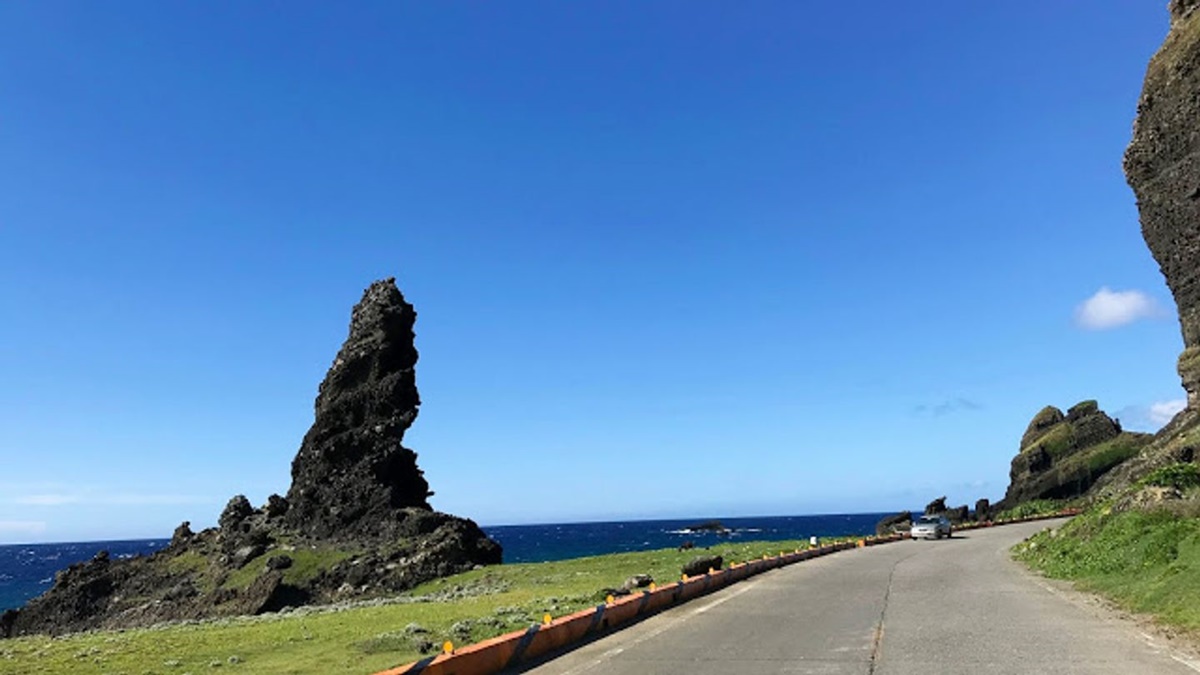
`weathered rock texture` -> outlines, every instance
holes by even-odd
[[[1138,480],[1153,470],[1173,463],[1194,461],[1200,443],[1200,251],[1200,9],[1200,0],[1171,0],[1171,31],[1147,68],[1132,139],[1124,158],[1125,175],[1137,199],[1143,237],[1160,268],[1177,305],[1184,346],[1176,365],[1188,400],[1188,407],[1157,433],[1154,439],[1138,456],[1101,478],[1094,493],[1096,498],[1111,498],[1135,487]]]
[[[390,279],[373,283],[353,310],[348,337],[319,388],[315,406],[315,420],[292,464],[292,484],[287,496],[289,507],[286,520],[295,529],[319,538],[393,537],[398,509],[409,507],[428,510],[429,486],[416,462],[416,454],[401,444],[405,432],[416,419],[420,402],[415,382],[415,366],[418,357],[413,330],[416,313]]]
[[[974,513],[974,519],[977,521],[987,521],[992,519],[992,507],[989,500],[985,498],[977,500]]]
[[[904,511],[884,518],[877,523],[875,527],[875,532],[877,536],[885,536],[890,534],[907,532],[911,530],[912,522],[912,513],[909,511]]]
[[[937,515],[944,514],[947,510],[946,501],[946,497],[942,496],[933,500],[927,504],[924,510],[924,515]]]
[[[1118,422],[1099,409],[1096,401],[1084,401],[1069,409],[1066,414],[1050,405],[1036,414],[1022,437],[1018,454],[1012,461],[1009,486],[1002,504],[996,505],[995,510],[1012,508],[1024,502],[1039,499],[1066,499],[1081,496],[1104,474],[1134,455],[1150,440],[1151,435],[1123,432]]]
[[[113,561],[103,552],[58,574],[53,588],[18,611],[0,616],[0,637],[35,633],[58,634],[95,628],[125,628],[175,620],[263,613],[298,605],[370,598],[406,590],[426,580],[501,561],[501,548],[472,521],[433,511],[427,502],[430,492],[412,451],[400,445],[404,433],[415,419],[419,400],[415,384],[414,312],[390,279],[372,284],[353,311],[349,335],[318,392],[315,421],[293,463],[293,483],[287,498],[273,494],[261,508],[254,508],[244,496],[234,496],[219,515],[218,526],[195,534],[186,522],[177,527],[168,547],[154,555]]]
[[[1162,47],[1150,62],[1139,102],[1132,140],[1125,154],[1124,166],[1127,179],[1137,198],[1143,236],[1161,270],[1177,304],[1185,349],[1178,362],[1179,373],[1188,396],[1189,408],[1196,409],[1200,393],[1200,223],[1200,53],[1200,12],[1195,11],[1198,0],[1173,0],[1170,5],[1172,28]]]

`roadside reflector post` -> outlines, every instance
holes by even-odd
[[[448,654],[453,654],[454,648],[452,641],[445,641],[442,647],[443,653]]]
[[[549,626],[552,620],[551,616],[549,613],[545,613],[543,617],[543,621],[542,622],[544,626]]]
[[[811,536],[809,542],[810,546],[815,547],[818,545],[818,538],[815,536]]]

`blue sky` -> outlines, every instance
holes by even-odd
[[[1021,432],[1039,408],[1093,398],[1132,429],[1155,430],[1184,397],[1173,367],[1182,345],[1170,295],[1140,236],[1135,203],[1119,169],[1146,63],[1168,29],[1165,3],[1107,0],[1086,3],[681,2],[361,3],[0,2],[0,543],[165,536],[181,521],[210,526],[229,496],[244,492],[255,504],[288,489],[290,463],[311,420],[316,389],[346,333],[350,309],[371,280],[393,275],[418,311],[420,418],[406,437],[436,492],[434,507],[488,524],[638,518],[879,511],[918,506],[943,493],[954,504],[1002,496]]]

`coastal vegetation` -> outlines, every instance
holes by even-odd
[[[1065,509],[1070,508],[1072,500],[1041,499],[1022,503],[1012,508],[1006,509],[996,515],[996,520],[1010,520],[1050,515],[1060,513]]]
[[[1078,516],[1058,530],[1046,530],[1015,548],[1016,557],[1050,577],[1074,581],[1078,588],[1103,594],[1127,610],[1151,615],[1163,623],[1189,630],[1200,629],[1200,518],[1168,509],[1116,511],[1108,504]],[[1172,481],[1181,476],[1194,486],[1197,475],[1193,464],[1174,469],[1157,477]]]
[[[552,562],[512,564],[486,567],[431,581],[393,597],[362,602],[294,609],[269,615],[176,623],[156,627],[80,633],[58,637],[30,636],[0,641],[0,675],[51,673],[164,675],[205,672],[242,672],[263,675],[343,672],[371,673],[408,662],[440,650],[446,641],[462,645],[521,629],[542,621],[544,615],[561,616],[604,602],[606,595],[634,575],[649,574],[659,585],[678,581],[681,567],[699,552],[664,549],[654,551],[612,554]],[[720,543],[702,553],[722,556],[728,564],[809,547],[808,541]],[[176,564],[203,564],[202,557],[183,559]]]

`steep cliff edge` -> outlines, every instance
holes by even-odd
[[[220,515],[217,526],[195,534],[185,522],[177,528],[169,546],[153,555],[114,561],[104,552],[57,574],[53,587],[18,611],[0,616],[0,637],[37,633],[58,634],[96,628],[123,628],[176,620],[265,613],[291,606],[370,598],[405,590],[430,579],[501,561],[502,550],[473,521],[434,511],[427,502],[431,493],[413,452],[400,442],[415,419],[420,401],[415,383],[414,311],[390,279],[372,283],[353,310],[349,334],[318,391],[314,423],[292,465],[293,482],[286,498],[273,495],[257,509],[242,495],[232,497]]]
[[[1163,45],[1148,66],[1131,141],[1123,160],[1126,177],[1137,198],[1143,236],[1163,274],[1177,304],[1185,348],[1177,364],[1191,412],[1195,412],[1200,394],[1200,226],[1200,95],[1200,12],[1195,11],[1199,0],[1175,0],[1171,3],[1172,27]]]
[[[1127,180],[1137,198],[1142,234],[1163,275],[1177,305],[1184,346],[1176,365],[1187,397],[1187,407],[1172,420],[1139,455],[1100,480],[1093,496],[1104,498],[1116,496],[1156,469],[1175,463],[1196,461],[1200,441],[1200,244],[1200,0],[1173,0],[1170,4],[1171,28],[1165,41],[1148,65],[1131,141],[1123,160]]]

